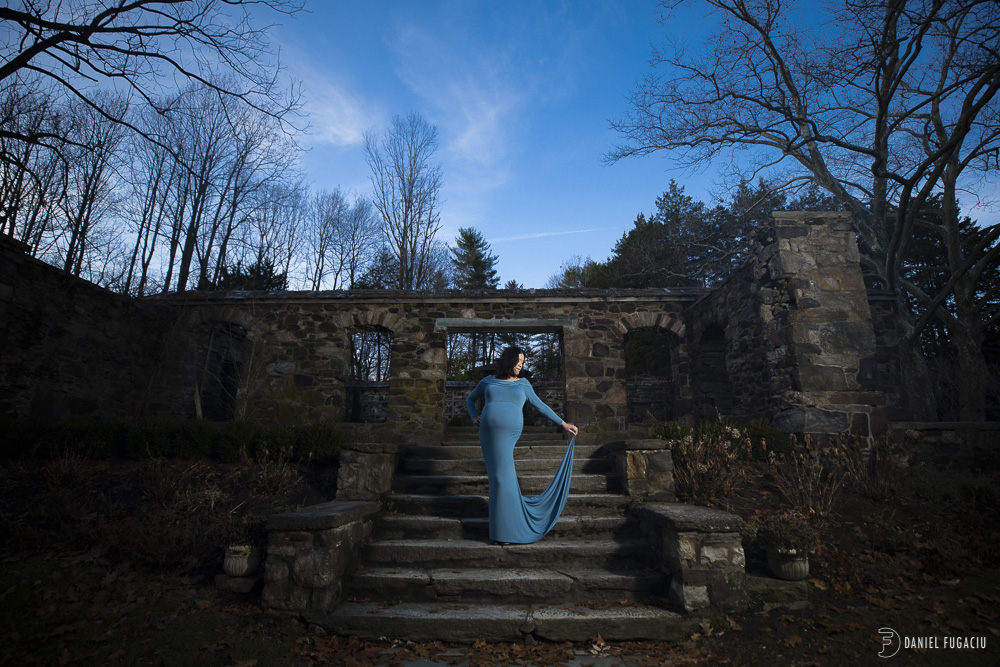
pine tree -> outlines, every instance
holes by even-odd
[[[453,284],[460,289],[496,289],[499,283],[499,278],[494,267],[498,261],[498,256],[490,254],[490,247],[480,232],[471,227],[459,228],[459,234],[456,240],[456,247],[450,249],[453,255],[451,259],[453,270]]]

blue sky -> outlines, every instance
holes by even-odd
[[[369,2],[309,0],[306,12],[286,21],[273,32],[290,75],[302,81],[310,132],[301,142],[309,150],[301,162],[313,187],[367,194],[371,188],[361,146],[364,130],[384,131],[393,116],[417,112],[438,128],[441,141],[438,157],[443,170],[442,240],[452,243],[459,227],[475,226],[491,244],[502,281],[514,279],[528,287],[540,287],[573,255],[603,259],[640,211],[649,213],[672,176],[687,187],[688,195],[710,200],[713,181],[704,175],[683,176],[664,155],[605,165],[601,156],[619,140],[608,124],[626,110],[626,96],[645,71],[652,46],[664,36],[654,0],[528,2],[392,1]]]
[[[285,20],[271,32],[290,76],[302,82],[309,132],[300,142],[308,151],[301,160],[311,187],[366,195],[372,190],[361,144],[365,130],[385,131],[392,117],[417,112],[438,128],[441,142],[438,156],[443,174],[441,240],[452,244],[460,227],[475,227],[490,241],[503,283],[512,278],[527,287],[541,287],[572,256],[604,260],[639,212],[652,213],[656,199],[674,177],[691,196],[712,204],[724,193],[719,172],[684,173],[665,153],[605,165],[601,157],[620,140],[608,124],[627,110],[627,96],[647,70],[650,51],[668,36],[696,43],[711,27],[701,3],[686,3],[661,25],[656,0],[520,0],[493,2],[466,0],[307,0],[306,12]],[[996,206],[975,209],[973,196],[962,207],[985,225],[1000,222]],[[994,182],[983,193],[991,204],[1000,199]],[[805,2],[802,17],[819,17],[812,2]]]

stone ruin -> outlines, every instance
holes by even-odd
[[[561,340],[564,382],[546,397],[597,441],[619,438],[654,401],[663,417],[694,421],[721,417],[770,419],[784,431],[798,434],[881,433],[905,411],[896,390],[891,330],[878,326],[893,303],[866,289],[849,220],[840,213],[774,213],[774,222],[749,262],[716,289],[416,291],[279,292],[195,292],[129,299],[68,276],[30,257],[12,239],[0,239],[0,300],[2,367],[0,378],[0,414],[36,419],[142,416],[204,417],[219,421],[248,416],[270,423],[353,420],[375,422],[367,426],[384,440],[394,434],[437,440],[463,397],[447,383],[446,350],[449,334],[460,332],[550,332]],[[624,343],[630,333],[642,330],[662,334],[670,370],[651,385],[630,381]],[[351,381],[352,335],[375,331],[385,342],[388,368],[381,382],[363,383]]]
[[[17,242],[0,237],[0,416],[40,420],[148,416],[229,420],[249,417],[267,423],[348,422],[349,440],[340,453],[337,500],[270,518],[262,601],[276,613],[293,614],[340,633],[458,641],[501,640],[670,639],[691,631],[698,617],[745,608],[748,583],[737,515],[675,503],[669,441],[644,439],[643,413],[692,422],[723,417],[770,420],[788,434],[879,436],[906,411],[895,389],[898,364],[892,352],[892,299],[866,288],[847,216],[829,213],[777,213],[747,264],[715,289],[280,292],[198,292],[129,299],[67,276],[27,255]],[[549,333],[560,342],[563,378],[544,387],[546,401],[581,429],[570,501],[551,535],[532,545],[491,546],[486,539],[485,473],[474,430],[448,423],[461,414],[467,385],[447,381],[448,335],[471,333]],[[551,428],[526,427],[517,468],[525,494],[537,489],[565,446]],[[625,342],[638,332],[656,336],[665,357],[655,378],[629,366]],[[375,346],[378,372],[359,381],[351,371],[357,344]]]

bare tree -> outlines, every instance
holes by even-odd
[[[124,131],[122,126],[108,121],[94,112],[93,108],[77,102],[71,105],[72,120],[71,143],[64,194],[60,199],[62,214],[62,238],[63,271],[80,277],[91,244],[94,228],[106,219],[115,203],[116,191],[119,185],[118,171],[120,167]],[[125,115],[125,103],[107,92],[95,96],[101,105],[121,116]]]
[[[277,61],[266,40],[267,27],[256,22],[260,7],[268,7],[282,15],[299,11],[300,0],[78,0],[71,2],[50,2],[35,0],[16,0],[0,5],[0,17],[7,35],[0,45],[0,89],[21,88],[39,80],[50,83],[60,94],[80,101],[106,120],[116,123],[168,148],[168,144],[103,101],[96,93],[103,88],[116,88],[136,103],[162,111],[161,102],[179,81],[196,82],[213,89],[220,97],[235,99],[258,110],[284,120],[295,105],[279,84]],[[0,125],[0,137],[61,151],[72,138],[54,128],[26,128],[7,122]],[[13,154],[3,153],[0,159],[9,160]]]
[[[338,289],[339,268],[331,265],[331,258],[348,204],[339,188],[331,192],[322,191],[315,194],[311,201],[307,242],[308,246],[307,265],[307,281],[311,290],[315,291],[321,289],[328,274],[332,274],[334,278],[332,288]]]
[[[49,239],[57,209],[56,205],[66,172],[65,163],[60,162],[55,155],[34,144],[16,140],[0,132],[0,227],[0,231],[29,245],[31,255],[39,255]],[[15,132],[34,135],[62,132],[62,127],[68,124],[68,114],[56,105],[50,91],[36,85],[20,87],[7,86],[0,97],[0,126],[17,128]]]
[[[132,157],[128,171],[128,192],[123,210],[123,216],[134,243],[128,258],[128,267],[121,289],[124,293],[136,295],[146,294],[148,289],[154,289],[151,270],[159,267],[152,265],[160,246],[161,237],[166,235],[171,212],[170,198],[182,176],[183,169],[172,153],[158,144],[147,141],[133,134],[129,143],[129,151]],[[168,136],[171,117],[148,110],[143,111],[141,123],[159,136]]]
[[[830,21],[807,33],[791,15],[793,4],[776,0],[706,0],[719,17],[719,30],[695,53],[678,44],[654,53],[651,70],[632,96],[629,115],[613,125],[627,141],[609,154],[610,161],[667,149],[688,165],[705,164],[719,157],[732,157],[743,169],[742,177],[766,173],[792,184],[813,181],[831,193],[852,216],[861,243],[866,269],[898,297],[905,387],[916,409],[926,415],[933,409],[926,393],[918,335],[929,317],[950,319],[944,307],[965,273],[971,282],[996,257],[1000,229],[990,230],[972,255],[962,255],[957,239],[957,213],[946,225],[941,241],[960,255],[953,264],[953,280],[937,295],[920,294],[906,278],[905,261],[914,232],[932,196],[960,182],[963,174],[983,166],[1000,148],[995,119],[1000,78],[1000,10],[992,0],[925,0],[920,2],[847,0]],[[963,373],[982,375],[982,352],[968,348]],[[982,414],[982,398],[970,395],[966,419]],[[912,319],[908,311],[914,297],[927,315]],[[678,2],[664,2],[667,15]],[[965,335],[955,327],[956,341]]]
[[[239,262],[248,266],[273,266],[275,271],[288,277],[305,253],[306,231],[308,212],[307,192],[301,183],[286,183],[279,179],[267,181],[254,192],[255,204],[248,214],[247,228],[239,239],[240,251],[232,254]]]
[[[365,156],[372,172],[373,204],[381,216],[386,244],[398,262],[398,273],[395,287],[401,289],[418,289],[430,286],[439,277],[441,266],[435,244],[440,225],[438,206],[438,198],[441,185],[441,168],[433,162],[438,145],[437,130],[416,113],[403,117],[395,117],[387,134],[379,139],[373,132],[366,133],[364,141]]]
[[[341,286],[348,288],[353,288],[366,268],[375,258],[381,231],[378,224],[378,215],[371,201],[364,197],[357,197],[347,213],[346,224],[341,227],[334,249],[337,264],[340,268]]]

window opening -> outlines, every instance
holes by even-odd
[[[378,327],[357,331],[351,335],[351,353],[350,376],[347,385],[347,409],[346,420],[350,422],[373,423],[385,422],[387,415],[392,333],[386,329]]]
[[[702,336],[698,347],[696,367],[692,376],[696,390],[696,400],[700,404],[699,417],[704,420],[724,418],[733,416],[735,402],[726,365],[726,349],[725,332],[720,324],[714,323],[707,327]]]
[[[233,419],[240,385],[240,374],[243,363],[243,345],[248,332],[241,326],[233,323],[226,323],[211,332],[205,345],[206,356],[205,363],[199,384],[199,396],[203,418],[214,421],[229,421]]]
[[[624,338],[625,355],[626,391],[629,419],[630,423],[645,423],[651,420],[666,421],[675,418],[674,409],[676,386],[671,359],[679,339],[672,333],[658,329],[639,329],[628,332]]]

